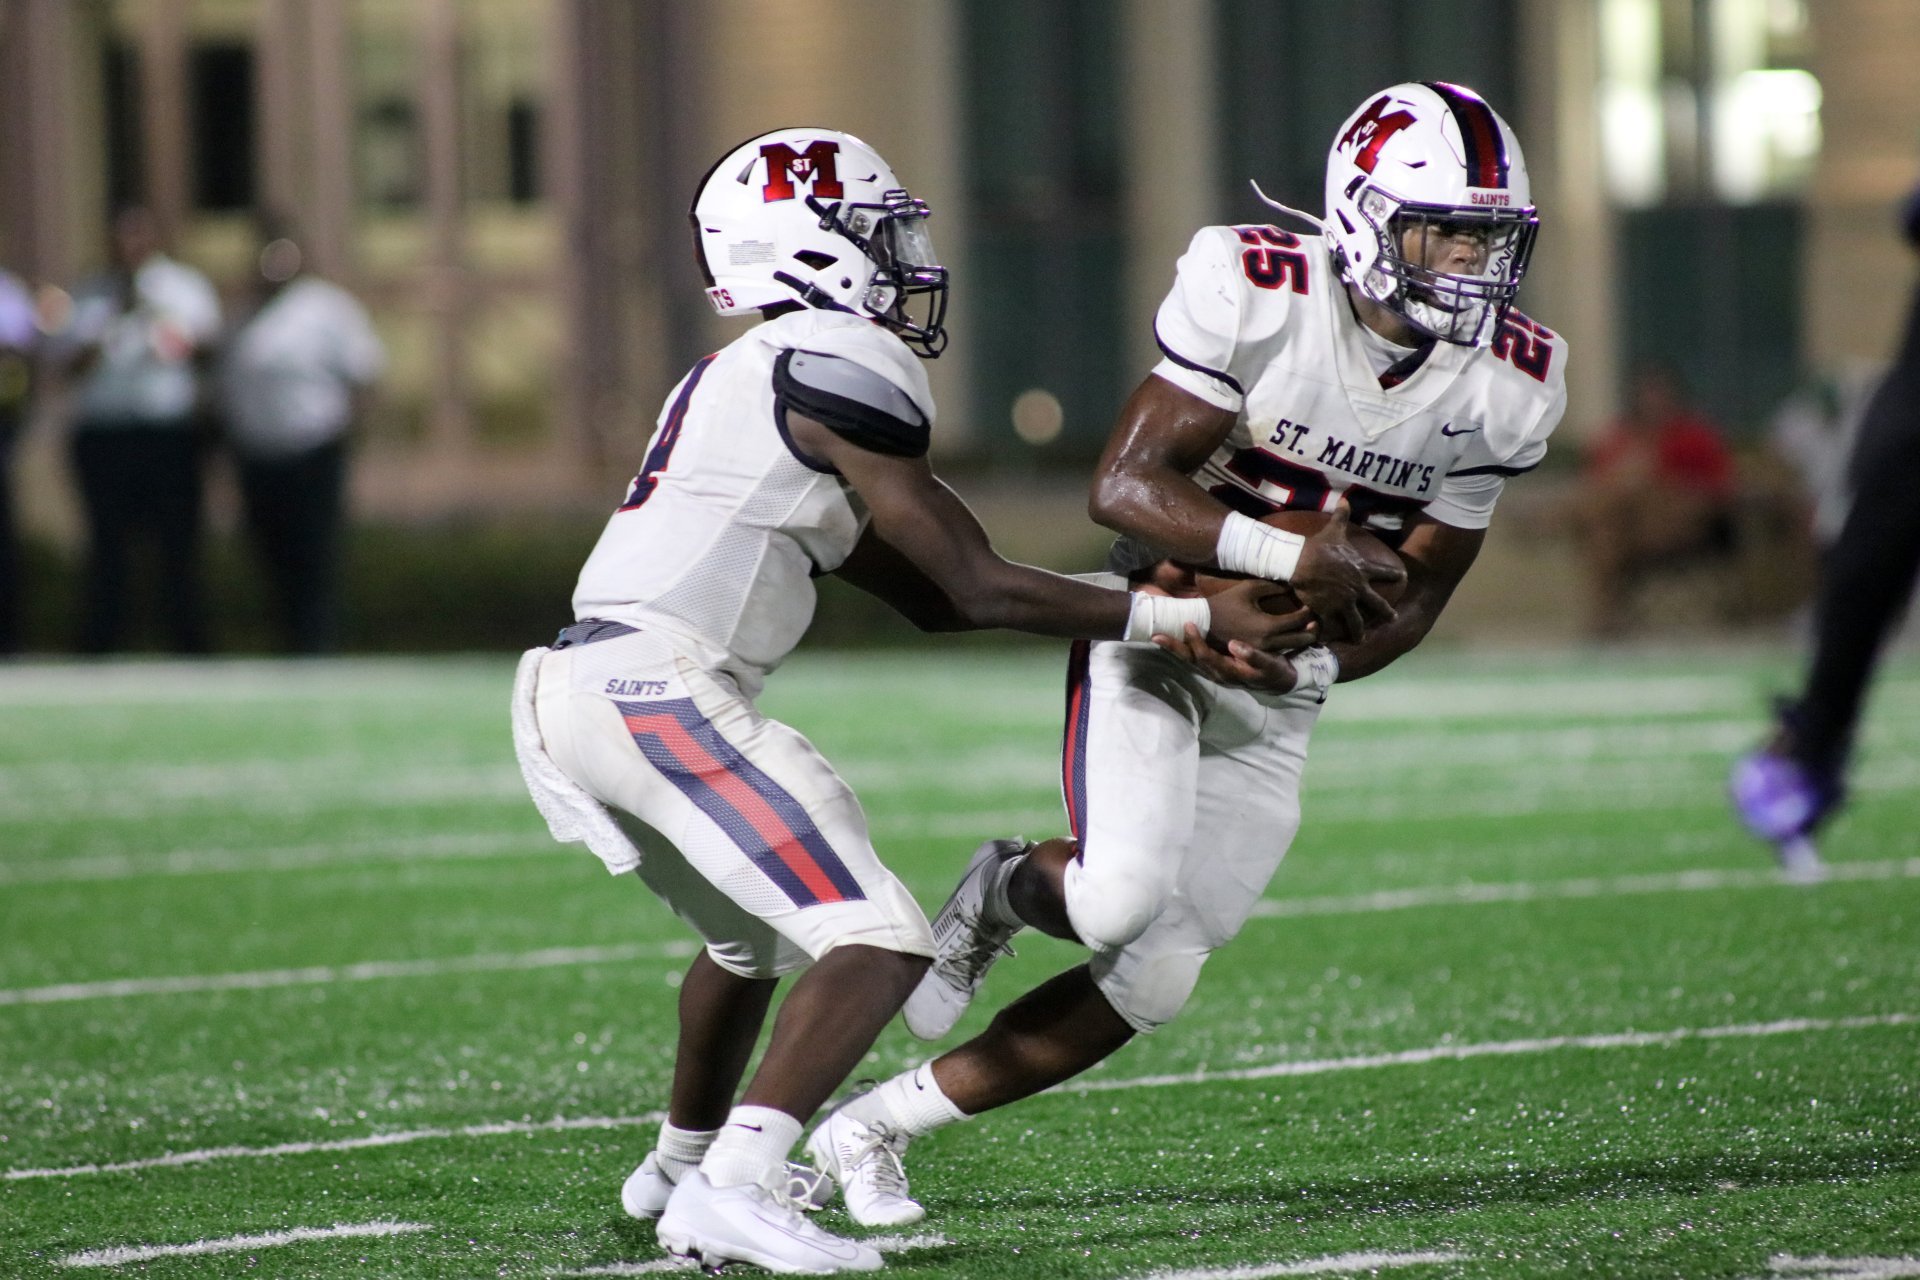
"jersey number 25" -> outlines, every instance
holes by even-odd
[[[1242,253],[1242,267],[1248,279],[1259,288],[1276,289],[1287,283],[1298,294],[1308,293],[1308,261],[1298,236],[1271,226],[1250,226],[1234,227],[1239,240],[1250,247]]]

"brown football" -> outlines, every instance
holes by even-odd
[[[1173,596],[1190,597],[1212,595],[1244,576],[1223,571],[1211,566],[1196,566],[1173,560],[1163,560],[1134,574],[1135,588]],[[1356,525],[1349,527],[1348,541],[1367,561],[1404,568],[1398,555],[1375,534]],[[1262,523],[1305,536],[1316,532],[1329,517],[1327,513],[1311,511],[1279,511],[1264,517]],[[1373,583],[1374,589],[1390,604],[1396,603],[1406,587],[1403,578],[1397,581]],[[1289,593],[1274,598],[1265,606],[1279,613],[1293,597]]]

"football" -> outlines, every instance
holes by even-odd
[[[1190,597],[1212,595],[1245,575],[1228,573],[1212,566],[1197,566],[1169,559],[1161,561],[1135,574],[1134,588],[1173,596]],[[1349,529],[1348,540],[1364,559],[1374,563],[1404,567],[1400,557],[1375,534],[1354,524]],[[1312,511],[1277,511],[1263,518],[1262,523],[1304,536],[1313,534],[1328,520],[1328,513]],[[1397,603],[1405,588],[1405,579],[1373,583],[1375,591],[1390,604]],[[1289,593],[1275,598],[1265,606],[1280,613],[1293,596]]]

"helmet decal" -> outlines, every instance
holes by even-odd
[[[1492,110],[1479,95],[1459,86],[1443,82],[1427,82],[1428,86],[1448,105],[1459,127],[1465,156],[1469,185],[1482,188],[1505,188],[1508,184],[1509,163],[1505,143]]]
[[[794,199],[796,181],[811,184],[813,194],[820,199],[838,199],[844,197],[844,188],[837,176],[837,159],[840,149],[838,142],[830,139],[813,140],[801,153],[785,142],[772,142],[761,146],[759,153],[767,161],[767,180],[762,192],[762,201],[769,202]]]
[[[1413,114],[1404,109],[1382,114],[1392,100],[1391,95],[1383,94],[1364,111],[1341,136],[1337,144],[1339,148],[1354,146],[1358,148],[1352,162],[1366,174],[1374,171],[1380,149],[1394,134],[1416,122]]]

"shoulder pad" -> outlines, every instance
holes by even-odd
[[[775,394],[785,405],[821,423],[850,442],[873,452],[900,457],[923,457],[928,451],[931,425],[907,392],[880,374],[852,360],[829,354],[788,348],[776,359],[773,376]]]
[[[1480,446],[1511,475],[1531,468],[1545,452],[1545,440],[1562,418],[1567,402],[1565,373],[1568,345],[1563,337],[1514,309],[1509,311],[1489,347],[1474,354],[1484,358],[1488,372],[1483,403],[1487,428]]]

